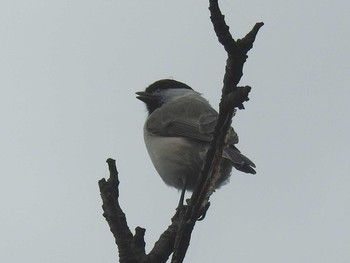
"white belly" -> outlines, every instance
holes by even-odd
[[[144,134],[145,143],[151,159],[157,171],[165,183],[178,189],[182,189],[185,180],[187,177],[187,189],[189,190],[193,189],[199,175],[202,165],[202,159],[205,155],[205,148],[203,143],[191,142],[184,138],[180,137],[163,137]]]

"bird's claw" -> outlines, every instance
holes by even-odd
[[[199,212],[199,218],[198,216],[197,221],[202,221],[205,217],[208,210],[210,206],[210,202],[206,203],[206,205],[204,207],[203,206]]]

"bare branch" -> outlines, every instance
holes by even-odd
[[[103,215],[107,221],[110,227],[110,229],[114,237],[117,244],[123,246],[123,242],[119,242],[125,239],[128,240],[132,238],[132,234],[127,224],[126,217],[119,204],[118,197],[119,199],[119,185],[118,172],[115,164],[115,160],[109,158],[107,161],[109,167],[110,175],[107,181],[104,178],[99,181],[99,186],[103,203],[102,207],[104,211]]]
[[[155,244],[153,248],[148,255],[149,262],[166,262],[169,257],[173,251],[174,247],[175,240],[181,220],[186,209],[185,205],[184,207],[178,209],[176,213],[173,217],[172,219],[172,223],[168,228],[167,230],[163,232],[159,239]]]
[[[115,164],[115,160],[109,158],[107,161],[109,167],[110,175],[107,181],[104,178],[99,181],[99,185],[101,196],[103,203],[102,207],[104,212],[103,215],[108,223],[111,231],[115,239],[115,242],[118,246],[120,262],[122,263],[139,262],[144,262],[146,257],[144,248],[145,244],[143,239],[145,230],[141,228],[136,228],[136,234],[133,236],[127,224],[126,217],[119,204],[119,185],[118,172]]]
[[[145,254],[145,240],[144,242],[145,229],[137,226],[135,230],[135,235],[132,234],[127,224],[126,217],[119,204],[119,184],[118,173],[114,159],[109,158],[107,161],[109,167],[110,175],[107,181],[104,179],[99,180],[99,185],[101,196],[103,203],[102,207],[104,212],[103,215],[108,223],[111,231],[115,239],[119,252],[119,258],[121,263],[165,263],[173,251],[174,244],[179,224],[184,212],[185,207],[177,211],[172,219],[171,225],[165,230],[156,243],[154,247],[148,255]]]
[[[248,95],[251,89],[249,86],[241,87],[237,86],[243,74],[243,66],[247,58],[247,52],[251,49],[257,33],[263,23],[257,23],[251,31],[242,39],[235,41],[230,34],[229,29],[219,8],[217,0],[209,0],[209,9],[211,13],[211,19],[217,36],[219,41],[224,47],[228,54],[224,79],[224,83],[220,105],[218,122],[215,129],[214,136],[207,154],[206,161],[202,170],[200,179],[197,183],[182,221],[175,242],[174,251],[172,259],[172,263],[182,263],[188,248],[192,231],[196,222],[203,210],[208,206],[209,198],[215,188],[216,182],[220,177],[220,170],[222,166],[222,153],[228,131],[231,125],[231,121],[236,107],[240,109],[244,108],[243,103],[249,100]]]

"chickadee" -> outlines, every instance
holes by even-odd
[[[137,92],[137,98],[145,103],[148,111],[148,117],[144,126],[144,140],[149,154],[155,168],[165,183],[182,191],[180,202],[182,203],[183,197],[186,190],[193,191],[200,174],[214,131],[218,116],[218,114],[200,94],[184,83],[169,79],[164,79],[155,82],[146,88],[145,91]],[[238,143],[238,136],[231,126],[229,141],[224,149],[222,158],[223,158],[222,174],[216,185],[217,188],[228,182],[232,167],[233,165],[237,170],[253,174],[257,172],[252,168],[256,165],[241,153],[234,145]]]

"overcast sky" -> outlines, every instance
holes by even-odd
[[[142,130],[146,112],[143,103],[134,98],[136,93],[160,78],[173,78],[186,83],[202,93],[216,109],[219,102],[226,55],[216,38],[209,19],[208,2],[200,0],[139,0],[135,1],[105,0],[59,0],[1,0],[0,5],[0,67],[1,173],[0,196],[0,262],[57,263],[97,262],[112,263],[118,261],[117,248],[103,216],[97,181],[109,175],[105,161],[109,157],[116,158],[120,176],[120,201],[132,230],[137,226],[145,227],[148,250],[169,224],[179,197],[178,191],[165,185],[155,171],[144,146]],[[348,105],[350,94],[350,3],[344,0],[333,1],[319,0],[275,1],[224,0],[219,2],[234,37],[243,37],[257,21],[266,23],[259,33],[244,69],[241,85],[249,85],[253,88],[245,111],[239,111],[232,124],[240,137],[239,149],[256,163],[258,176],[250,176],[234,171],[230,183],[214,194],[206,219],[196,225],[185,262],[295,263],[350,262],[350,111]]]

